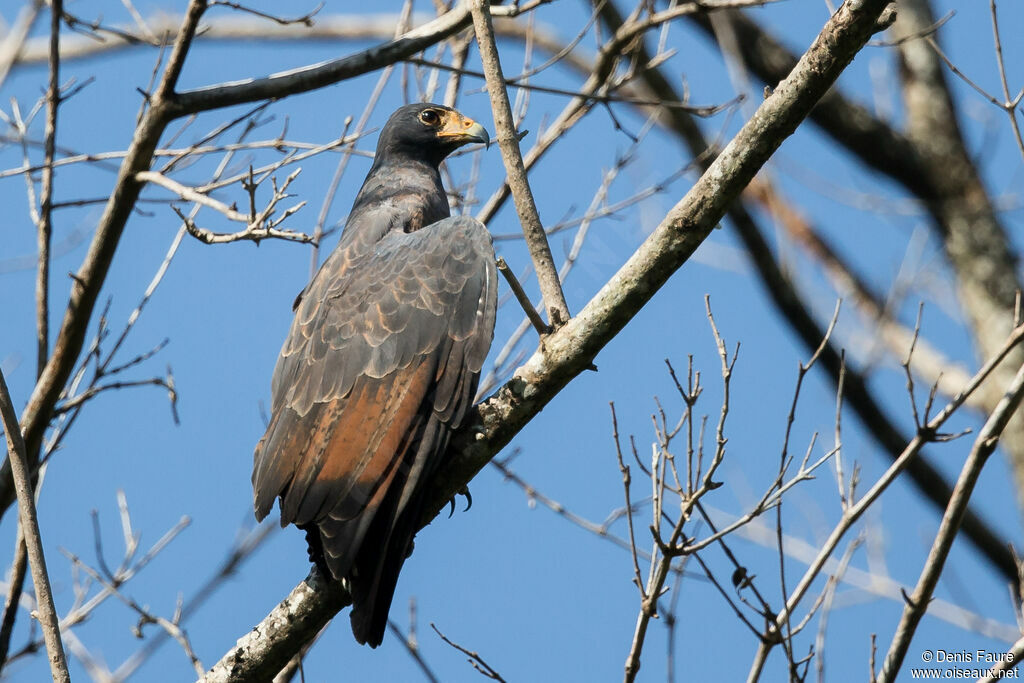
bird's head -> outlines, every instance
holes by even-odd
[[[490,139],[486,130],[479,124],[454,109],[439,104],[417,103],[403,106],[393,113],[381,131],[376,154],[378,161],[393,155],[421,160],[436,166],[447,156],[460,146],[474,142],[488,144]]]

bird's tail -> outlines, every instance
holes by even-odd
[[[354,636],[358,642],[375,647],[381,644],[387,625],[388,616],[402,565],[413,550],[413,540],[420,523],[428,485],[448,444],[449,431],[432,415],[413,443],[415,454],[410,468],[399,473],[407,479],[403,486],[393,488],[387,495],[388,500],[376,514],[348,574],[353,606],[350,617]]]
[[[358,558],[349,577],[350,590],[353,598],[353,606],[350,617],[353,634],[358,642],[375,648],[380,645],[387,627],[387,621],[401,568],[412,549],[414,530],[397,530],[397,534],[392,538],[393,542],[382,553],[380,548],[369,549],[366,555]]]

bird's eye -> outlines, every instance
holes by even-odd
[[[433,110],[428,109],[420,112],[420,120],[425,124],[433,126],[439,124],[439,117],[437,112]]]

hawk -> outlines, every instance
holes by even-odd
[[[312,560],[334,579],[347,579],[353,601],[351,621],[356,641],[375,647],[381,643],[399,572],[410,552],[431,477],[442,463],[450,437],[466,418],[493,335],[496,307],[496,267],[491,237],[483,224],[469,216],[452,216],[437,166],[462,144],[490,142],[485,128],[453,109],[435,104],[411,104],[397,109],[381,131],[373,164],[358,193],[338,245],[295,301],[295,316],[273,373],[271,421],[254,454],[253,483],[255,516],[262,521],[280,499],[281,525],[293,524],[306,531]]]

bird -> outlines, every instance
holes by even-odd
[[[438,166],[451,153],[467,143],[489,144],[489,134],[478,122],[445,105],[420,103],[399,107],[381,129],[373,163],[355,199],[338,244],[294,302],[294,318],[271,377],[272,412],[265,434],[255,448],[252,480],[255,516],[261,522],[279,500],[281,526],[293,524],[306,532],[311,560],[330,578],[346,581],[352,598],[351,625],[356,641],[375,647],[381,644],[400,570],[411,551],[432,477],[443,463],[451,436],[467,419],[493,335],[497,300],[496,266],[492,240],[485,225],[469,215],[452,216]]]

